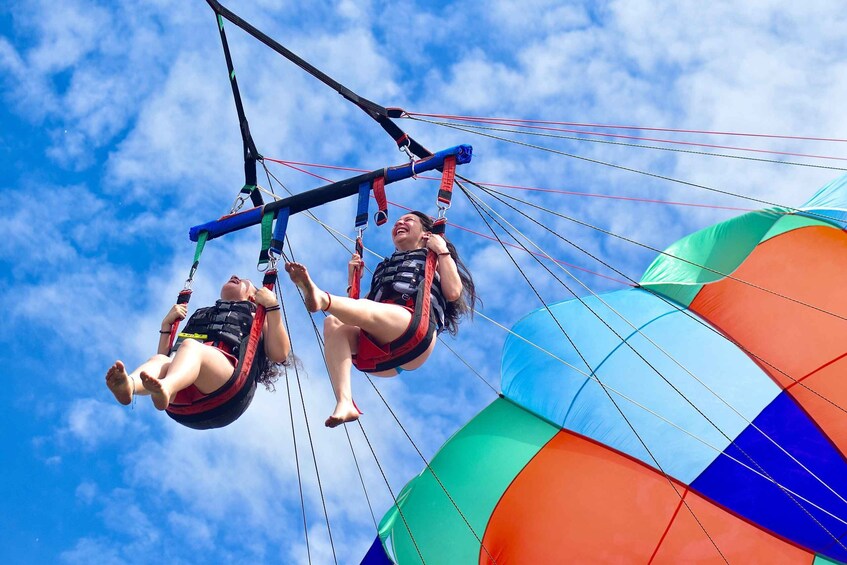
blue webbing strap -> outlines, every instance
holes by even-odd
[[[273,237],[270,246],[270,250],[277,256],[281,256],[283,250],[285,237],[290,213],[290,209],[286,207],[279,209],[277,214],[276,223],[273,233]]]
[[[357,229],[366,227],[368,223],[370,194],[371,188],[371,181],[366,181],[359,184],[358,197],[357,214],[355,220],[355,227]]]

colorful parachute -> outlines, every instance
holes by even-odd
[[[502,397],[494,401],[440,448],[430,467],[408,483],[380,525],[380,534],[363,562],[431,563],[682,562],[822,563],[847,560],[847,297],[842,287],[847,279],[847,180],[846,176],[821,189],[800,212],[776,209],[747,214],[697,232],[675,243],[646,270],[640,287],[558,304],[533,312],[516,324],[505,345],[502,366]],[[572,344],[559,330],[550,312],[566,330]]]

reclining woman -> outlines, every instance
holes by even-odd
[[[192,336],[182,340],[171,350],[169,346],[172,323],[184,319],[187,313],[186,304],[175,304],[162,321],[157,354],[129,374],[121,361],[117,361],[106,373],[106,384],[119,403],[126,405],[131,403],[134,395],[149,395],[157,410],[167,410],[172,403],[190,404],[207,397],[230,383],[243,351],[239,351],[250,331],[257,303],[265,308],[267,313],[262,332],[262,336],[254,363],[257,368],[255,380],[268,386],[276,379],[276,372],[272,364],[285,362],[290,352],[289,338],[282,324],[278,303],[275,294],[266,288],[257,289],[249,280],[233,275],[223,286],[215,306],[197,309],[184,328]],[[231,410],[241,410],[236,414],[223,414],[214,427],[219,427],[238,417],[252,398],[251,390],[250,398],[240,406],[232,406]],[[239,385],[255,387],[255,381]]]
[[[433,221],[423,212],[412,212],[402,216],[393,226],[392,237],[396,252],[376,267],[368,296],[362,300],[329,294],[315,285],[302,263],[287,263],[286,268],[293,282],[303,291],[309,312],[321,310],[329,313],[324,325],[327,364],[336,402],[335,410],[324,423],[329,428],[358,419],[360,412],[352,400],[351,368],[364,348],[372,349],[391,344],[408,333],[413,323],[415,301],[422,282],[428,252],[435,254],[437,262],[431,289],[429,323],[431,328],[414,349],[418,354],[410,359],[408,354],[395,367],[390,361],[385,364],[391,368],[366,371],[376,376],[390,377],[420,367],[429,357],[435,346],[437,334],[444,330],[457,333],[459,317],[473,310],[476,297],[472,277],[460,259],[454,246],[443,237],[431,233]],[[348,266],[348,283],[352,284],[356,272],[362,274],[362,258],[355,253]]]

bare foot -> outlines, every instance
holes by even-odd
[[[329,295],[317,287],[311,279],[305,266],[298,263],[293,262],[285,264],[285,268],[294,284],[303,292],[306,307],[309,312],[314,312],[327,309],[329,305]]]
[[[115,397],[118,402],[124,405],[128,405],[131,403],[133,394],[133,385],[129,378],[123,363],[118,360],[107,372],[105,379],[108,387]]]
[[[140,372],[140,378],[145,389],[150,393],[153,404],[159,410],[165,410],[168,408],[170,401],[170,392],[163,386],[162,381],[151,376],[144,372]]]
[[[362,413],[358,409],[353,402],[339,402],[336,406],[335,410],[331,416],[325,421],[325,427],[334,428],[345,423],[356,421]]]

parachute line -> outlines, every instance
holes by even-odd
[[[788,135],[737,132],[670,128],[624,125],[555,121],[516,118],[468,116],[458,115],[412,112],[404,110],[398,117],[407,118],[418,116],[476,122],[539,124],[580,127],[587,127],[611,129],[617,129],[679,133],[686,133],[712,135],[778,139],[847,143],[847,139]]]
[[[564,282],[551,272],[547,266],[533,256],[536,261],[567,290],[596,318],[624,344],[718,432],[732,444],[733,440],[727,434],[660,371],[641,354],[629,341],[629,337],[625,338],[612,328],[610,324],[593,309]],[[621,319],[701,385],[749,424],[753,425],[749,420],[688,369],[644,333],[564,267],[558,266],[566,273]],[[755,429],[837,497],[846,503],[847,501],[837,492],[754,424]],[[460,184],[463,191],[471,200],[479,213],[479,209],[474,199],[478,201],[505,222],[525,239],[541,250],[533,241],[519,231],[492,208],[473,195]],[[827,534],[840,544],[840,540],[821,523],[785,489],[783,490],[795,504],[796,504]],[[542,299],[543,304],[581,359],[585,362],[584,357]],[[759,463],[736,444],[737,449],[765,474],[768,474]],[[494,217],[491,218],[516,241],[518,240]],[[660,464],[642,441],[643,447],[647,450],[653,460],[661,470]],[[621,415],[639,439],[640,437],[619,408]],[[488,225],[487,220],[483,217],[483,221]],[[490,212],[485,213],[491,217]],[[594,375],[594,370],[589,367]]]
[[[783,447],[743,414],[660,345],[647,335],[606,301],[565,268],[558,265],[565,273],[573,279],[643,338],[704,388],[745,422],[781,451],[808,474],[847,505],[847,500],[827,483]],[[699,413],[722,435],[731,443],[732,439],[722,430],[673,385],[658,370],[636,351],[629,341],[631,334],[625,338],[612,329],[610,325],[581,299],[577,295],[577,300],[605,325],[619,339],[626,344],[677,393]],[[496,214],[514,230],[534,246],[540,250],[541,248],[502,217]],[[754,459],[744,452],[740,447],[736,447],[766,474],[764,469]],[[572,290],[557,277],[551,273],[550,274],[575,296]]]
[[[840,220],[792,207],[779,204],[749,196],[739,194],[729,191],[670,177],[656,173],[641,170],[574,154],[554,149],[467,129],[453,125],[448,125],[449,128],[476,134],[485,137],[567,157],[613,168],[695,188],[726,195],[770,206],[782,208],[789,212],[803,212],[806,216],[819,218],[829,222],[847,223],[847,220]]]
[[[554,315],[545,301],[536,293],[544,307],[551,316],[566,338],[582,360],[591,373],[591,377],[600,385],[607,397],[638,441],[648,454],[653,461],[656,467],[660,472],[688,510],[692,517],[697,523],[723,560],[728,563],[727,559],[688,503],[684,499],[671,478],[636,429],[624,412],[588,363],[584,356]],[[530,287],[535,291],[535,289],[524,272],[517,264],[514,259],[483,215],[482,211],[472,195],[461,183],[457,184],[469,200],[483,221],[492,233],[500,242],[504,251],[510,258],[517,268],[521,275]],[[560,281],[578,300],[582,301],[566,284]],[[501,228],[508,233],[496,219],[492,218]],[[512,239],[517,240],[513,235]],[[644,359],[646,363],[650,364]]]
[[[298,364],[295,362],[291,364],[294,370],[301,403],[306,430],[315,470],[316,477],[329,539],[334,561],[337,565],[337,560],[328,513],[327,509],[316,455],[307,413],[299,372]],[[286,326],[286,331],[291,335],[286,316],[285,322]],[[291,348],[293,354],[294,348],[292,343]]]
[[[801,387],[814,394],[834,407],[847,414],[847,410],[830,399],[811,388],[803,382],[803,378],[797,379],[787,373],[730,338],[663,295],[648,287],[641,287],[637,281],[623,272],[551,229],[543,223],[530,216],[494,194],[499,194],[509,198],[513,198],[497,191],[486,190],[484,186],[472,181],[467,181],[471,184],[480,188],[488,194],[534,223],[549,233],[580,251],[626,279],[631,286],[638,287],[663,301],[663,302],[723,339],[731,343],[752,357],[778,372],[790,380],[796,385]],[[691,262],[695,266],[706,268],[704,266]],[[529,205],[533,205],[525,201],[519,201]],[[551,213],[555,213],[543,208],[539,208]],[[630,241],[635,244],[642,245],[638,242]],[[557,263],[564,262],[553,260]],[[670,254],[666,255],[677,258]],[[684,261],[681,257],[677,259]]]
[[[847,171],[847,168],[818,164],[762,158],[713,152],[682,149],[634,143],[560,135],[540,132],[526,131],[479,125],[462,124],[463,127],[478,131],[493,131],[565,140],[653,150],[693,155],[735,159],[756,162],[813,168],[841,171]],[[575,130],[561,130],[588,135],[604,136],[616,138],[635,139],[673,144],[760,153],[817,159],[847,161],[847,158],[841,157],[777,151],[689,142],[682,141],[666,140],[617,135],[593,132],[582,132]],[[419,120],[430,124],[448,127],[455,125],[454,123]]]
[[[286,388],[294,451],[295,460],[298,482],[298,486],[306,547],[308,560],[310,564],[312,563],[305,505],[305,501],[303,493],[302,475],[301,473],[293,410],[291,393],[289,380],[286,370]],[[282,312],[283,320],[287,331],[290,336],[288,319],[286,309],[279,286],[277,286],[277,295]]]

